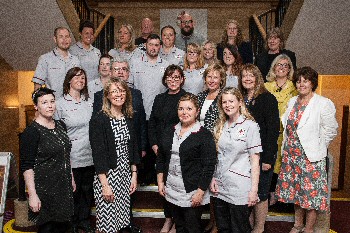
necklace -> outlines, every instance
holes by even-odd
[[[287,80],[280,86],[278,84],[276,80],[276,85],[277,87],[276,92],[281,92],[284,85],[286,84]]]

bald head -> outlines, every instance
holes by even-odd
[[[194,25],[194,21],[191,15],[187,13],[186,13],[181,16],[181,21],[180,25],[181,33],[185,36],[189,36],[193,33],[195,24]]]
[[[153,21],[149,18],[144,18],[141,23],[141,27],[142,37],[146,38],[148,35],[152,34],[154,29],[153,25]]]

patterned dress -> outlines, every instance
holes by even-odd
[[[326,164],[326,158],[316,162],[310,162],[306,156],[298,137],[296,130],[303,113],[307,105],[302,105],[296,102],[288,117],[286,129],[287,137],[284,143],[284,146],[282,154],[282,164],[278,179],[276,190],[276,195],[279,201],[287,203],[293,203],[298,205],[305,209],[314,209],[322,211],[327,211],[329,207],[327,200],[328,193]]]
[[[129,190],[131,183],[131,175],[129,159],[128,145],[128,141],[130,138],[129,130],[127,126],[125,118],[120,119],[110,119],[110,123],[115,136],[116,149],[118,156],[118,160],[117,167],[108,171],[107,178],[109,184],[115,196],[115,201],[111,203],[104,200],[102,194],[102,187],[99,179],[97,175],[95,176],[94,185],[94,193],[96,205],[96,225],[98,231],[106,233],[113,233],[123,228],[127,227],[130,223],[130,197]]]

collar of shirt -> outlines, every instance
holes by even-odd
[[[187,138],[191,133],[194,133],[199,131],[201,126],[200,123],[201,122],[196,121],[196,123],[183,135],[182,136],[183,138]],[[178,137],[180,135],[181,127],[182,129],[181,122],[180,122],[176,125],[175,126],[175,133]]]
[[[241,113],[240,115],[236,121],[232,123],[229,127],[228,125],[228,121],[225,122],[225,126],[224,127],[228,129],[231,128],[233,128],[237,125],[239,125],[243,123],[246,119]]]
[[[141,58],[141,59],[143,62],[147,62],[148,64],[149,60],[148,57],[146,53],[142,53]],[[158,54],[156,63],[163,63],[163,59],[158,55],[160,54]],[[150,64],[152,64],[151,62]]]
[[[58,49],[56,46],[53,50],[53,54],[63,60],[65,60],[65,59],[58,50]],[[68,58],[70,59],[74,56],[68,51],[67,51],[68,55]]]
[[[75,44],[81,49],[83,49],[87,51],[91,51],[95,48],[91,45],[90,44],[89,49],[85,49],[80,41],[79,41]]]
[[[84,98],[85,99],[83,95],[81,93],[80,102],[76,101],[70,94],[65,94],[63,97],[66,101],[71,102],[75,102],[75,104],[80,104],[83,100],[84,102]]]

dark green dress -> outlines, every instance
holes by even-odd
[[[34,120],[25,130],[20,137],[20,149],[21,169],[23,172],[30,169],[34,169],[34,179],[36,191],[41,203],[41,208],[38,213],[34,213],[29,209],[29,219],[33,221],[38,225],[44,224],[49,221],[54,221],[61,222],[70,221],[73,214],[73,194],[70,161],[70,156],[71,144],[66,132],[64,123],[60,121],[55,121],[55,129],[49,129],[41,125]]]

